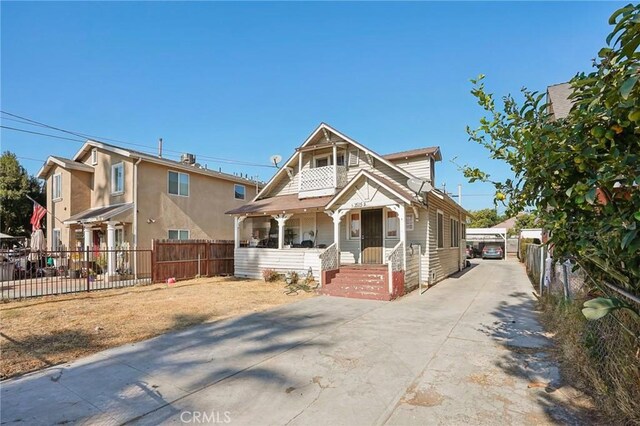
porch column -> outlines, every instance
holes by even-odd
[[[273,218],[277,221],[278,225],[278,249],[283,249],[284,247],[284,228],[286,221],[293,215],[289,214],[286,214],[282,213],[284,214],[274,215]]]
[[[240,246],[240,226],[246,217],[247,216],[235,216],[234,219],[234,248],[239,248]]]
[[[84,247],[82,247],[82,248],[84,252],[84,260],[86,261],[90,261],[89,256],[91,255],[87,252],[87,248],[88,246],[91,250],[92,249],[93,243],[93,233],[90,225],[85,225],[83,226],[84,236]]]
[[[348,213],[348,210],[336,210],[335,212],[327,211],[326,214],[330,216],[333,220],[334,228],[334,241],[338,254],[338,258],[340,253],[340,224],[342,217]]]
[[[337,188],[337,181],[338,183],[337,176],[337,145],[334,144],[333,147],[333,178],[334,188]]]
[[[405,252],[403,256],[404,262],[403,267],[406,271],[406,223],[405,218],[406,220],[405,206],[401,204],[402,205],[394,205],[388,206],[389,209],[397,213],[398,217],[399,228],[398,231],[400,236],[400,240],[403,244]]]
[[[115,227],[116,223],[112,221],[107,221],[107,243],[108,255],[107,262],[107,272],[109,276],[115,275],[116,271],[115,233]]]

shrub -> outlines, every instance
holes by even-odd
[[[276,271],[273,269],[263,269],[262,272],[262,276],[265,282],[272,282],[276,281],[280,278],[280,274]]]
[[[519,258],[520,262],[524,262],[525,260],[527,248],[528,245],[533,243],[535,239],[527,238],[521,238],[519,244]]]

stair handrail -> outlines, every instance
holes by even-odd
[[[393,294],[393,272],[404,271],[404,255],[405,257],[404,241],[399,241],[394,247],[391,251],[387,257],[388,273],[388,278],[389,294]]]

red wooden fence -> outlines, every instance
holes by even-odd
[[[152,269],[153,282],[165,282],[169,277],[178,280],[190,279],[200,276],[208,276],[233,275],[234,269],[234,241],[224,240],[153,240],[152,245],[151,265]]]

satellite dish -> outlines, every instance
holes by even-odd
[[[416,178],[411,178],[407,180],[407,186],[418,195],[422,193],[428,192],[432,191],[433,187],[428,180]]]
[[[282,159],[281,155],[275,154],[277,155],[272,155],[270,158],[270,162],[274,164],[275,167],[278,167],[278,162],[279,164],[282,160]]]

